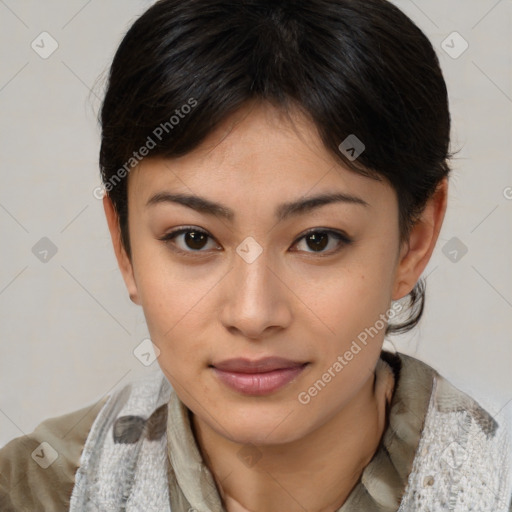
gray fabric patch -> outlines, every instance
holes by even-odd
[[[133,444],[139,441],[147,420],[139,416],[128,415],[120,417],[115,421],[113,428],[113,435],[115,443]]]

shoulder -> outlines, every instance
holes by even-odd
[[[99,412],[108,399],[108,395],[91,405],[60,416],[46,419],[37,426],[32,433],[13,439],[0,449],[0,509],[4,512],[44,510],[67,510],[74,483],[75,474],[79,466],[82,450],[92,425]]]
[[[426,363],[411,356],[399,352],[402,367],[407,369],[405,373],[408,388],[420,387],[427,388],[432,403],[439,413],[460,413],[469,414],[475,422],[486,435],[491,436],[500,427],[508,431],[512,426],[512,404],[500,404],[496,397],[487,396],[483,402],[477,401],[473,396],[454,385],[451,380],[437,371]]]
[[[395,356],[400,359],[400,381],[402,395],[412,396],[421,395],[427,400],[429,409],[436,412],[439,419],[452,417],[455,413],[461,418],[474,422],[480,432],[488,438],[493,438],[498,431],[506,435],[512,435],[512,402],[505,404],[500,404],[497,398],[489,395],[481,402],[452,383],[450,379],[443,375],[426,363],[411,356],[398,352]]]
[[[431,504],[441,502],[452,503],[456,509],[466,510],[469,503],[476,504],[474,510],[492,510],[496,512],[508,512],[512,488],[512,445],[510,408],[496,402],[495,397],[489,396],[482,404],[469,394],[461,390],[427,364],[411,357],[400,354],[407,376],[407,387],[411,390],[419,389],[423,380],[431,389],[429,393],[421,393],[428,396],[428,404],[421,431],[421,436],[409,481],[409,486],[401,510],[417,507],[420,502]]]

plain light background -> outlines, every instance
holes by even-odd
[[[92,193],[100,183],[98,166],[99,130],[96,119],[102,92],[101,78],[106,72],[119,42],[131,24],[153,2],[140,0],[78,1],[0,0],[0,171],[1,175],[0,204],[1,253],[0,285],[0,444],[32,431],[41,420],[82,408],[146,372],[160,371],[157,362],[145,367],[133,353],[148,335],[142,309],[130,302],[115,259],[101,203]],[[453,162],[448,210],[439,243],[427,269],[427,306],[421,325],[413,333],[391,339],[397,349],[427,362],[484,405],[493,400],[492,414],[512,399],[512,171],[512,1],[502,0],[398,0],[394,1],[428,35],[438,53],[449,89],[453,128],[453,147],[461,150]],[[50,51],[53,43],[59,47],[45,59],[39,54]],[[57,251],[44,253],[49,243],[48,238]]]

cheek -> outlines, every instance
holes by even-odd
[[[316,309],[328,330],[321,325],[314,333],[310,328],[310,338],[316,340],[314,354],[316,364],[314,370],[298,391],[302,394],[297,396],[301,413],[320,418],[325,421],[357,393],[370,376],[380,355],[386,324],[380,317],[390,309],[390,299],[391,267],[389,254],[376,252],[372,258],[361,258],[358,264],[340,270],[336,279],[324,280],[322,294],[318,289]]]
[[[150,239],[141,239],[134,253],[134,268],[138,291],[141,299],[143,309],[153,327],[160,336],[162,332],[167,332],[194,307],[200,297],[205,295],[211,287],[208,277],[208,272],[204,265],[183,265],[172,259],[170,249],[167,249],[164,243]]]
[[[171,261],[168,254],[149,250],[133,256],[137,266],[136,274],[137,286],[146,322],[152,342],[160,349],[158,362],[168,377],[184,382],[186,375],[190,375],[192,370],[200,365],[206,364],[210,353],[204,341],[206,331],[212,323],[211,313],[206,310],[219,277],[204,265],[181,265]]]
[[[324,272],[322,276],[318,274],[307,281],[300,279],[304,286],[302,295],[307,298],[306,303],[317,316],[324,320],[325,324],[330,327],[331,334],[342,337],[346,342],[346,338],[356,335],[364,328],[374,324],[375,320],[390,307],[393,279],[393,255],[384,247],[376,248],[366,252],[360,251],[342,265]]]

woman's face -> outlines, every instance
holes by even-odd
[[[271,107],[261,104],[241,110],[229,119],[195,151],[177,159],[146,159],[128,175],[129,227],[132,255],[130,271],[123,274],[136,302],[142,305],[152,341],[160,351],[158,363],[181,399],[196,416],[221,435],[238,443],[271,444],[296,440],[315,430],[344,407],[360,390],[373,371],[381,350],[385,329],[383,319],[390,318],[391,301],[409,292],[399,288],[400,255],[397,197],[393,189],[383,181],[372,180],[341,167],[324,148],[311,123],[296,115],[295,129]],[[232,358],[259,359],[276,356],[304,366],[273,372],[265,377],[218,372],[213,366]],[[171,193],[190,197],[188,206],[165,199]],[[314,197],[335,194],[342,200],[307,203]],[[166,241],[162,238],[183,227],[186,231]],[[208,210],[202,206],[205,201],[219,205]]]

